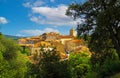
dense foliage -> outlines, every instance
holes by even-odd
[[[32,63],[28,64],[28,72],[26,76],[28,78],[71,78],[71,75],[68,61],[67,60],[63,61],[60,60],[60,56],[58,50],[57,52],[55,48],[54,48],[51,50],[44,50],[44,47],[42,47],[39,53],[39,55],[35,55],[36,59],[35,57],[34,61],[35,59],[35,63]]]
[[[109,74],[110,75],[111,73],[118,72],[118,70],[116,70],[120,68],[119,66],[118,68],[120,56],[120,17],[119,19],[120,11],[120,0],[89,0],[82,4],[75,3],[70,5],[67,10],[66,13],[66,15],[74,17],[74,20],[77,20],[78,18],[82,18],[83,20],[82,24],[79,24],[78,22],[77,29],[78,37],[81,36],[82,36],[86,39],[84,40],[88,40],[88,45],[92,53],[91,62],[92,69],[94,72],[92,73],[97,73],[100,75],[98,76],[104,77],[104,76]],[[109,60],[111,61],[108,61]]]
[[[91,68],[90,67],[90,59],[89,54],[84,53],[80,53],[78,52],[76,53],[71,53],[70,55],[70,59],[69,60],[71,68],[72,74],[72,78],[81,78],[89,72],[90,72]]]
[[[21,54],[20,49],[20,48],[15,41],[11,40],[12,39],[7,39],[2,35],[0,35],[0,78],[24,78],[25,73],[26,73],[27,68],[26,63],[28,60],[25,55]]]
[[[81,24],[78,23],[77,30],[78,36],[82,35],[86,38],[89,34],[91,36],[90,43],[89,47],[92,51],[101,53],[106,52],[110,49],[112,48],[115,49],[119,56],[120,58],[120,30],[119,32],[120,28],[120,17],[119,19],[120,11],[120,0],[90,0],[88,1],[83,4],[71,4],[68,9],[66,13],[69,16],[73,16],[74,18],[75,19],[80,18],[84,19],[83,23]]]

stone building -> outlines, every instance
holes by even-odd
[[[57,42],[61,42],[59,43],[65,44],[66,41],[73,40],[75,38],[76,34],[75,30],[73,29],[71,29],[69,35],[62,35],[58,33],[54,32],[44,33],[42,35],[34,37],[26,38],[22,38],[18,40],[18,43],[22,46],[30,45],[31,46],[32,45],[34,47],[39,47],[37,46],[41,44],[38,44],[43,41],[47,43],[54,41],[55,42],[56,41]]]

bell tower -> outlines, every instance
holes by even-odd
[[[70,36],[74,36],[75,38],[76,34],[76,33],[75,29],[71,28],[73,29],[70,29]]]

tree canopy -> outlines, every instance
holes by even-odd
[[[20,48],[15,41],[14,41],[10,39],[5,38],[1,33],[0,38],[0,78],[24,78],[24,76],[26,72],[27,68],[26,63],[28,60],[25,55],[24,55],[20,52]]]
[[[115,49],[120,59],[120,16],[119,18],[120,12],[120,0],[89,0],[82,4],[75,3],[70,5],[67,10],[66,13],[66,15],[74,17],[74,19],[76,19],[80,18],[84,19],[83,23],[81,24],[78,23],[77,28],[78,36],[84,36],[86,39],[88,35],[91,37],[89,41],[89,48],[90,48],[92,52],[96,52],[105,56],[110,53],[115,51],[112,50]]]
[[[120,0],[87,0],[86,2],[82,4],[74,3],[69,6],[66,12],[66,15],[71,16],[75,19],[73,20],[78,20],[79,18],[83,19],[82,23],[78,23],[77,26],[77,33],[78,37],[81,36],[83,36],[84,39],[88,41],[88,46],[90,49],[92,53],[92,57],[90,59],[92,70],[94,75],[90,75],[94,77],[96,72],[98,74],[95,76],[102,78],[106,76],[107,75],[111,75],[109,74],[114,72],[114,73],[119,71],[119,65],[120,63],[118,59],[120,59],[120,17],[119,19],[120,11]],[[89,78],[90,78],[89,72],[88,74]],[[87,75],[86,76],[87,78]]]

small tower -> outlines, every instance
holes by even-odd
[[[70,29],[70,36],[74,36],[75,38],[76,34],[76,33],[75,29],[71,28],[73,29]]]

